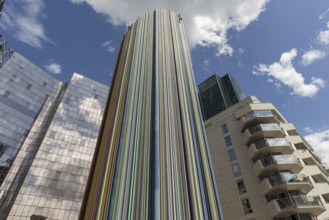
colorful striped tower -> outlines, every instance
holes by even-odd
[[[181,17],[170,11],[157,9],[140,17],[129,27],[123,38],[104,117],[80,215],[80,219],[165,219],[220,219],[220,209],[213,176],[198,102],[189,53]]]

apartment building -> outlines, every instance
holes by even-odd
[[[289,123],[271,103],[261,103],[256,97],[250,96],[205,121],[205,128],[219,195],[223,216],[225,220],[301,220],[324,220],[329,218],[329,196],[328,173],[315,154],[312,148],[300,135],[292,123]]]

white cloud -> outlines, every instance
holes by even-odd
[[[44,28],[41,22],[41,20],[45,18],[45,16],[42,12],[45,6],[43,0],[13,0],[11,1],[6,1],[5,8],[0,24],[1,27],[6,30],[13,35],[16,39],[21,41],[31,46],[39,49],[43,48],[43,42],[49,42],[54,43],[46,36]]]
[[[295,94],[304,97],[312,97],[316,95],[320,88],[323,88],[325,83],[322,79],[314,77],[311,78],[311,83],[307,84],[303,81],[305,80],[302,74],[296,71],[295,67],[293,66],[292,62],[297,55],[297,49],[293,48],[292,50],[283,53],[280,58],[280,62],[274,62],[272,65],[260,64],[254,68],[257,70],[252,72],[257,75],[263,75],[267,74],[267,75],[272,77],[279,82],[287,86],[294,91],[290,94]]]
[[[207,73],[211,73],[209,69],[210,62],[211,61],[207,59],[205,60],[201,63],[198,64],[201,69],[205,72]]]
[[[102,44],[102,45],[106,50],[107,52],[112,53],[114,52],[116,48],[113,46],[113,40],[109,40],[111,41],[107,41]]]
[[[321,20],[325,18],[328,14],[329,12],[329,7],[327,10],[319,15],[319,19]]]
[[[233,29],[239,31],[247,27],[249,24],[257,19],[261,12],[265,11],[265,5],[270,0],[193,0],[192,2],[189,0],[170,0],[164,1],[142,0],[137,1],[133,0],[68,0],[74,3],[87,3],[97,12],[108,16],[110,22],[115,25],[120,25],[128,23],[135,20],[139,16],[156,8],[164,8],[171,9],[177,13],[182,15],[187,34],[188,41],[191,48],[199,45],[216,48],[216,54],[220,55],[224,54],[228,55],[232,55],[233,49],[228,43],[228,39],[227,34],[228,30]]]
[[[317,39],[320,44],[329,45],[329,22],[327,22],[327,30],[320,31],[317,37]]]
[[[60,74],[62,72],[62,68],[60,64],[54,62],[48,65],[46,65],[46,68],[50,73],[55,74]]]
[[[88,114],[87,114],[90,110],[90,105],[93,106],[93,111],[95,111],[95,115],[102,115],[102,108],[97,99],[90,97],[86,98],[84,98],[80,103],[79,107],[80,113],[86,116],[85,119],[86,121],[90,123],[97,124],[99,120],[98,118],[88,116]]]
[[[315,61],[319,59],[322,59],[326,57],[326,53],[322,51],[318,50],[311,50],[307,51],[303,54],[302,59],[302,64],[306,66],[311,64]]]
[[[317,155],[321,158],[322,162],[327,163],[325,164],[329,165],[329,129],[325,130],[313,133],[310,134],[305,136],[305,139],[310,143]]]
[[[203,64],[207,67],[209,67],[210,61],[209,59],[205,59],[203,62]]]
[[[310,133],[314,132],[312,128],[308,127],[303,128],[304,131],[308,133]]]
[[[273,84],[276,88],[278,91],[281,87],[281,83],[277,80],[271,79],[273,78],[270,78],[266,81],[269,83]]]

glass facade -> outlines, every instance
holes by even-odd
[[[219,76],[215,75],[213,75],[208,79],[204,82],[199,85],[199,94],[204,121],[219,113],[223,111],[227,108],[228,104],[225,100],[223,92],[219,82],[220,78]]]
[[[39,149],[10,211],[8,219],[19,217],[29,217],[34,214],[44,216],[48,219],[77,219],[93,155],[108,90],[109,89],[105,86],[85,78],[78,74],[74,74],[71,81],[66,90],[46,133]]]
[[[231,74],[225,74],[221,79],[221,84],[223,87],[226,95],[225,96],[227,99],[230,106],[231,106],[237,103],[244,98],[245,98],[245,96],[238,82],[233,78]]]
[[[0,70],[0,141],[1,145],[0,152],[0,214],[4,214],[6,205],[11,199],[18,186],[18,182],[24,177],[25,167],[30,162],[26,159],[33,153],[34,148],[29,148],[28,155],[20,155],[20,151],[24,146],[25,141],[30,134],[31,129],[34,125],[38,126],[38,119],[44,118],[45,112],[41,111],[44,107],[51,107],[56,96],[61,89],[62,83],[54,79],[45,73],[39,68],[17,53],[14,53],[11,57]],[[46,87],[42,86],[45,82],[49,85]]]
[[[199,92],[200,103],[203,115],[204,120],[206,120],[221,112],[245,98],[245,96],[241,89],[239,85],[230,74],[225,74],[222,78],[215,74],[214,74],[198,86]]]
[[[27,219],[39,217],[47,217],[47,219],[77,219],[92,159],[108,91],[108,87],[75,73],[68,85],[54,79],[18,54],[14,53],[13,57],[0,69],[1,76],[0,81],[0,151],[2,183],[0,189],[0,219]]]

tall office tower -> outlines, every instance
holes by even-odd
[[[236,80],[230,75],[232,74],[227,74],[220,78],[217,74],[214,74],[198,86],[199,92],[200,103],[203,115],[204,120],[206,120],[221,112],[242,100],[245,96]]]
[[[0,70],[0,129],[1,153],[0,157],[1,165],[2,183],[0,187],[0,219],[52,219],[77,219],[90,166],[102,117],[108,91],[108,87],[75,73],[69,83],[62,83],[54,79],[16,52]]]
[[[2,11],[4,4],[4,0],[0,0],[0,17],[2,15]]]
[[[220,213],[214,179],[212,174],[209,156],[200,112],[189,54],[181,17],[170,11],[157,9],[138,18],[128,29],[124,36],[111,86],[109,97],[92,167],[83,205],[79,219],[220,219]]]
[[[17,155],[37,118],[38,118],[44,105],[49,105],[59,92],[60,88],[62,87],[62,83],[54,79],[26,59],[18,53],[14,53],[4,64],[0,70],[0,185],[1,187]],[[0,190],[0,197],[4,193]]]
[[[4,35],[0,34],[0,68],[2,67],[7,60],[9,60],[13,53],[13,51],[10,46],[8,42],[3,36]]]
[[[205,127],[220,199],[224,220],[231,220],[241,219],[256,220],[327,220],[329,215],[329,195],[328,174],[318,160],[312,149],[296,130],[294,126],[287,121],[272,104],[259,102],[255,97],[249,97],[205,121]]]

